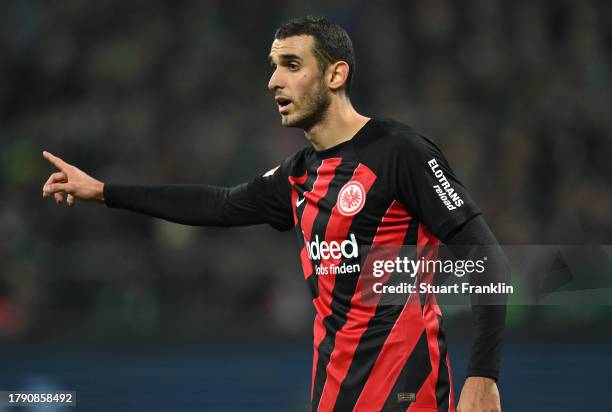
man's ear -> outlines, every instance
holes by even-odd
[[[328,86],[329,88],[335,91],[343,87],[346,83],[348,79],[349,71],[349,67],[347,63],[343,61],[338,61],[330,65],[327,70],[327,77],[326,75]]]

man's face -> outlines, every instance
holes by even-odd
[[[312,36],[303,35],[288,37],[282,40],[274,39],[269,57],[273,72],[269,81],[268,88],[274,93],[279,112],[284,126],[301,128],[307,130],[323,119],[331,101],[331,94],[320,71],[316,58],[313,53],[314,40]]]

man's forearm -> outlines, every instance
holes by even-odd
[[[506,307],[506,296],[489,296],[471,295],[472,315],[474,331],[470,358],[467,371],[467,376],[484,376],[497,380],[499,375],[503,335],[505,325]],[[460,228],[449,236],[444,243],[460,258],[479,258],[486,256],[486,271],[482,274],[472,277],[471,284],[479,284],[505,282],[509,281],[510,270],[506,258],[497,241],[482,216],[476,216],[467,222]]]
[[[113,184],[105,183],[104,188],[104,201],[108,207],[125,209],[182,224],[202,226],[242,226],[263,223],[258,216],[254,205],[249,199],[245,184],[229,188],[206,185],[135,185]]]

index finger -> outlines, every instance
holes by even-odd
[[[43,151],[43,157],[45,158],[55,166],[62,171],[65,172],[67,168],[69,165],[60,158],[46,151]]]

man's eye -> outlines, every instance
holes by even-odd
[[[299,69],[299,64],[295,63],[290,63],[288,66],[290,70],[295,71]]]

